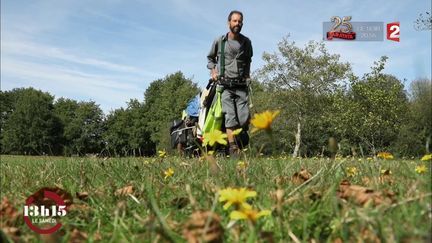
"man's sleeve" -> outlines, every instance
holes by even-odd
[[[212,69],[216,67],[217,63],[217,59],[218,45],[218,40],[216,39],[213,43],[211,47],[211,49],[208,55],[207,56],[208,62],[207,67],[208,69]]]

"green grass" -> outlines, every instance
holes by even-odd
[[[324,159],[258,158],[249,159],[246,172],[239,173],[236,160],[218,159],[218,170],[211,170],[208,162],[195,159],[183,159],[175,157],[159,158],[112,158],[108,159],[88,158],[1,156],[1,198],[6,197],[22,212],[25,199],[44,186],[59,186],[74,195],[74,203],[83,207],[70,211],[62,220],[61,239],[66,242],[74,229],[85,232],[89,241],[94,241],[99,234],[102,241],[152,242],[157,238],[164,243],[170,234],[174,241],[181,241],[183,227],[193,212],[199,210],[213,210],[221,216],[225,242],[245,242],[251,239],[252,231],[257,234],[258,241],[266,242],[258,236],[263,232],[269,232],[275,242],[300,241],[332,242],[338,238],[347,243],[367,238],[388,242],[397,241],[424,242],[431,234],[431,165],[427,162],[409,160],[373,161],[350,159],[330,160]],[[272,215],[260,218],[255,225],[240,221],[228,229],[230,210],[224,211],[221,203],[217,202],[217,190],[229,187],[248,187],[258,192],[257,197],[250,201],[254,208],[272,210]],[[347,178],[353,184],[370,187],[376,191],[392,190],[395,194],[395,202],[391,205],[373,205],[361,206],[352,201],[338,198],[337,191],[342,180]],[[314,175],[313,179],[301,186],[291,183],[290,176],[304,168]],[[41,237],[29,229],[20,218],[14,225],[20,229],[22,239],[26,241],[41,241]],[[132,184],[137,202],[131,196],[116,196],[114,191]],[[392,183],[378,181],[381,169],[390,169]],[[182,208],[172,200],[191,197],[196,200],[196,205],[188,204]],[[273,195],[278,188],[284,191],[284,201],[278,205]],[[427,164],[428,172],[424,174],[417,174],[414,167],[420,164]],[[89,192],[89,201],[81,201],[75,196],[75,192]],[[346,168],[356,166],[359,174],[348,178]],[[175,171],[174,176],[164,179],[163,172],[170,167]],[[191,189],[191,196],[186,191],[187,184]],[[166,223],[165,229],[160,222]]]

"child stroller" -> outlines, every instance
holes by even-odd
[[[191,100],[188,104],[185,110],[182,119],[174,120],[171,129],[171,144],[173,149],[176,147],[180,154],[190,157],[194,155],[199,155],[200,151],[198,147],[202,142],[204,133],[214,129],[225,131],[223,115],[221,109],[220,97],[223,90],[223,87],[216,82],[210,80],[205,90]],[[240,148],[241,147],[246,146],[249,141],[249,137],[247,133],[248,128],[244,128],[240,135],[236,138]],[[225,150],[226,148],[223,147],[219,149]]]
[[[187,106],[182,115],[182,119],[178,119],[174,120],[172,124],[170,129],[171,141],[171,146],[173,149],[177,149],[180,155],[184,155],[191,158],[198,149],[199,140],[197,138],[197,128],[199,112],[200,108],[199,101],[199,95],[190,100]]]

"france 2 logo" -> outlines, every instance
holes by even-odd
[[[388,23],[387,26],[387,39],[393,41],[400,42],[400,22],[394,22],[392,23]]]

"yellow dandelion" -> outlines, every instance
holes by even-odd
[[[377,155],[378,158],[383,158],[381,159],[389,160],[394,159],[394,157],[391,153],[387,152],[379,152]]]
[[[374,159],[371,157],[367,157],[367,161],[372,161]]]
[[[159,149],[158,154],[160,158],[165,158],[167,154],[165,150],[160,150]]]
[[[227,144],[227,140],[226,142],[227,135],[218,130],[214,130],[214,131],[207,133],[206,132],[203,136],[203,144],[204,146],[208,145],[212,146],[216,143],[218,143],[222,145],[226,145]]]
[[[265,131],[271,130],[271,126],[273,121],[280,112],[279,110],[274,111],[270,111],[268,110],[266,111],[258,114],[254,114],[254,118],[251,121],[251,122],[254,127],[251,132],[253,133],[259,130],[267,130]]]
[[[165,172],[164,170],[164,175],[165,175],[164,179],[168,179],[166,178],[173,176],[174,172],[175,171],[171,168],[168,168]]]
[[[348,167],[346,170],[347,173],[349,177],[352,177],[357,175],[358,173],[358,171],[356,167]]]
[[[247,163],[243,161],[239,161],[237,164],[237,166],[239,169],[243,169],[247,167]]]
[[[229,187],[227,188],[219,191],[219,202],[223,202],[226,201],[226,202],[223,207],[225,211],[226,210],[233,204],[245,209],[251,209],[251,206],[246,202],[247,198],[249,198],[256,197],[257,193],[255,191],[249,190],[245,188],[238,188],[240,189],[232,188]]]
[[[424,165],[420,165],[415,167],[415,172],[419,173],[417,174],[422,174],[427,172],[427,167]]]
[[[259,211],[252,209],[243,209],[240,211],[232,211],[230,214],[230,218],[234,220],[239,220],[243,219],[252,221],[254,222],[259,218],[263,216],[267,216],[271,214],[271,211],[269,210],[265,210]]]
[[[231,133],[234,135],[235,136],[239,135],[242,131],[242,128],[239,128],[235,130]]]
[[[432,154],[426,154],[428,155],[424,155],[421,159],[421,161],[427,161],[432,160]]]

